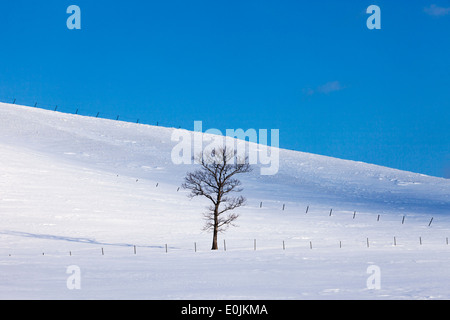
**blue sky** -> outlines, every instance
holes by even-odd
[[[416,1],[268,1],[264,0],[194,1],[136,1],[89,1],[85,0],[31,1],[16,0],[0,2],[0,100],[7,102],[17,98],[17,103],[52,108],[58,104],[59,110],[94,115],[99,111],[105,116],[156,124],[193,129],[194,120],[203,120],[203,128],[234,129],[280,129],[280,147],[376,164],[443,177],[450,177],[450,0]],[[81,8],[81,30],[70,30],[66,27],[67,7],[73,4]],[[366,8],[373,3],[381,8],[381,30],[368,30]]]

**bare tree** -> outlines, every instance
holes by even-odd
[[[202,153],[197,156],[196,160],[200,165],[200,169],[187,174],[182,185],[183,188],[191,191],[188,197],[204,196],[212,202],[204,216],[206,222],[203,230],[208,231],[213,231],[213,235],[212,250],[218,250],[217,239],[218,233],[226,230],[230,226],[236,226],[233,222],[237,219],[239,215],[231,211],[245,204],[245,198],[242,196],[234,197],[229,195],[233,192],[242,192],[240,180],[236,179],[235,175],[250,172],[251,168],[247,160],[236,157],[234,150],[223,147],[219,147],[206,154]]]

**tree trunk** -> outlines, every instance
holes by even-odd
[[[217,228],[214,228],[213,236],[212,249],[210,250],[216,250],[218,249],[217,240],[217,235],[218,233]]]
[[[214,213],[214,219],[213,236],[212,249],[210,250],[217,250],[218,248],[217,240],[218,232],[218,206],[216,206]]]

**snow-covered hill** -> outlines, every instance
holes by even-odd
[[[357,162],[280,149],[279,174],[263,177],[258,169],[242,179],[247,206],[239,209],[238,228],[233,228],[219,237],[220,251],[210,252],[211,235],[202,231],[202,213],[207,202],[201,199],[188,199],[186,191],[179,188],[186,172],[193,170],[194,165],[175,165],[171,159],[171,152],[176,143],[171,140],[173,129],[73,115],[8,104],[0,104],[0,298],[153,298],[164,299],[181,298],[228,299],[356,298],[450,298],[448,262],[450,227],[450,184],[449,180]],[[68,290],[66,267],[77,265],[81,273],[81,289]],[[367,268],[372,265],[379,266],[381,283],[380,290],[367,287]]]

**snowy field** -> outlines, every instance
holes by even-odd
[[[189,199],[185,190],[179,188],[187,171],[193,171],[194,165],[173,165],[170,154],[175,143],[170,140],[173,129],[86,117],[0,103],[0,299],[450,299],[450,293],[450,180],[351,161],[280,149],[279,174],[272,176],[261,176],[258,169],[241,178],[248,205],[239,209],[238,227],[219,235],[219,251],[210,251],[211,235],[202,231],[204,207],[209,204],[200,198]],[[80,287],[70,289],[75,282]]]

